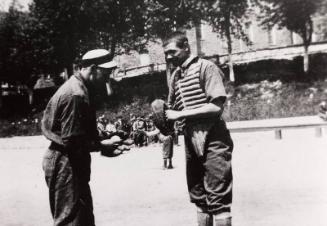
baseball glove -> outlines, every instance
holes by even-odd
[[[105,143],[110,141],[110,143],[114,141],[115,145],[111,145],[105,146],[107,145],[102,146],[101,150],[100,151],[101,155],[108,157],[115,157],[121,154],[126,151],[129,151],[131,146],[134,142],[130,139],[122,134],[113,136],[108,139],[100,141],[102,142],[100,143],[107,144]]]
[[[161,133],[166,136],[168,135],[172,135],[174,132],[174,122],[172,121],[167,120],[167,118],[165,112],[168,108],[167,104],[162,100],[160,99],[155,99],[151,104],[151,108],[153,115],[153,122],[155,126],[159,129],[160,133]]]

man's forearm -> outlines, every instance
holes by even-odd
[[[179,118],[184,119],[200,118],[215,117],[219,117],[221,114],[223,110],[223,108],[214,104],[210,103],[207,104],[199,108],[187,110],[180,111],[179,114]]]

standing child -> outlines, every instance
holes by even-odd
[[[172,169],[173,167],[172,163],[173,151],[173,137],[170,135],[166,136],[160,133],[159,138],[162,142],[163,143],[162,147],[163,161],[163,169]]]
[[[161,167],[165,170],[166,169],[173,169],[172,161],[173,153],[173,139],[172,135],[164,135],[156,128],[155,130],[147,132],[146,133],[147,136],[150,137],[158,135],[159,136],[159,140],[161,141],[163,145],[162,146],[163,166]]]

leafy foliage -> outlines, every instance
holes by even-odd
[[[232,55],[232,38],[242,39],[248,43],[250,43],[245,32],[246,21],[247,17],[247,13],[249,6],[249,0],[210,0],[206,1],[204,0],[200,2],[200,6],[201,10],[204,20],[208,21],[212,25],[213,29],[218,35],[221,38],[226,40],[228,49],[229,59],[229,77],[231,81],[235,81],[234,74],[233,63],[231,53]]]
[[[287,28],[287,29],[300,35],[303,41],[305,51],[304,64],[304,71],[307,72],[309,68],[308,47],[311,43],[312,39],[313,27],[313,22],[312,18],[320,9],[325,1],[323,0],[263,0],[254,0],[260,7],[264,14],[262,21],[262,25],[269,27],[276,25]]]
[[[95,1],[85,0],[66,0],[62,1],[42,0],[34,0],[30,7],[29,12],[23,12],[13,4],[8,13],[6,13],[0,23],[1,55],[1,74],[12,74],[14,69],[20,70],[20,75],[23,68],[24,74],[38,73],[41,72],[57,74],[65,68],[69,69],[69,73],[71,73],[73,63],[78,59],[88,50],[94,48],[104,48],[110,50],[112,57],[116,54],[127,52],[132,49],[140,51],[144,50],[146,44],[149,36],[146,32],[146,26],[149,14],[147,8],[146,1],[137,0],[133,1],[121,0],[99,0]]]
[[[173,31],[186,29],[197,23],[201,20],[201,9],[198,1],[192,0],[178,0],[180,1],[172,0],[150,0],[145,2],[147,2],[148,12],[147,31],[152,37],[157,38],[163,38]]]
[[[246,22],[247,18],[247,14],[249,6],[249,1],[245,0],[209,0],[207,1],[201,1],[200,6],[202,10],[204,20],[208,21],[212,25],[213,29],[217,34],[221,38],[225,38],[229,39],[231,35],[239,39],[243,39],[248,41],[248,39],[244,31],[245,31]]]
[[[318,10],[321,6],[322,0],[290,0],[286,1],[282,0],[263,0],[259,1],[261,8],[265,13],[265,17],[261,23],[269,26],[277,25],[280,27],[285,27],[289,30],[294,32],[300,35],[303,39],[304,45],[309,45],[311,41],[311,38],[313,30],[313,24],[312,17]]]
[[[26,75],[30,74],[33,70],[32,62],[33,60],[31,41],[30,37],[25,34],[30,30],[29,23],[30,25],[31,21],[27,13],[17,10],[13,4],[7,13],[3,15],[3,17],[0,21],[0,76],[4,79],[8,81],[13,81],[18,80],[23,82],[29,79]]]
[[[145,18],[144,14],[145,8],[144,2],[139,0],[133,1],[122,0],[108,1],[101,0],[95,1],[91,1],[85,0],[83,1],[77,0],[55,1],[49,0],[35,0],[31,7],[31,15],[40,22],[39,31],[49,43],[48,52],[50,56],[54,61],[55,68],[71,68],[72,63],[88,50],[94,48],[103,48],[111,50],[112,58],[117,51],[117,46],[119,50],[140,49],[144,47],[145,43],[143,38],[145,34],[144,30]]]

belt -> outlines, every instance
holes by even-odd
[[[52,141],[49,147],[50,150],[58,151],[62,153],[67,153],[67,151],[64,146],[56,143]]]

